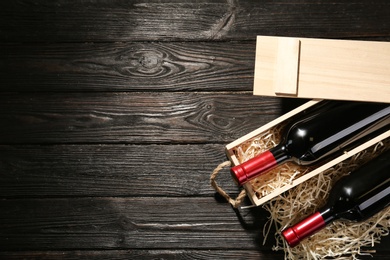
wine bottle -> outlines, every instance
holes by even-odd
[[[308,111],[303,112],[304,116],[295,120],[287,126],[280,143],[276,146],[241,164],[231,168],[231,173],[236,183],[241,185],[254,178],[269,171],[279,165],[288,161],[292,161],[299,165],[311,165],[317,163],[326,159],[335,158],[347,149],[350,149],[368,140],[373,136],[390,129],[390,104],[359,102],[333,101],[322,101],[318,107]]]
[[[335,220],[340,219],[355,221],[359,222],[365,220],[387,207],[390,202],[390,150],[388,150],[350,174],[341,178],[331,189],[326,205],[317,212],[291,227],[282,232],[283,237],[291,247],[296,246],[302,240],[323,228],[328,224]]]

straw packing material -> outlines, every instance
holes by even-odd
[[[364,222],[360,223],[336,221],[306,240],[296,247],[292,248],[288,247],[280,234],[281,230],[296,223],[312,213],[325,204],[329,192],[334,183],[343,176],[349,173],[386,150],[390,143],[389,137],[374,146],[357,154],[273,199],[262,206],[270,213],[270,218],[263,232],[265,242],[269,234],[271,226],[275,225],[277,231],[275,235],[277,242],[273,250],[285,250],[286,259],[323,259],[329,257],[333,257],[349,259],[357,259],[358,255],[370,254],[376,252],[372,250],[363,250],[362,247],[372,247],[379,242],[381,237],[389,234],[390,222],[390,207],[372,217]],[[311,170],[307,167],[302,167],[291,163],[287,163],[249,182],[259,198],[268,194],[276,188],[282,187]],[[235,154],[241,163],[274,146],[280,142],[282,126],[269,130],[252,139],[235,149]]]

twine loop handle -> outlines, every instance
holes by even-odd
[[[232,166],[230,161],[225,161],[217,166],[213,171],[210,177],[210,183],[213,188],[231,204],[234,208],[238,208],[238,207],[246,197],[246,192],[244,188],[238,195],[236,199],[231,198],[217,183],[216,180],[215,180],[220,171],[226,167]]]

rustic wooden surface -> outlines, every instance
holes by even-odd
[[[284,259],[283,253],[272,251],[272,237],[263,245],[262,231],[268,216],[262,208],[235,211],[209,186],[209,177],[213,169],[225,160],[224,145],[266,123],[303,101],[252,96],[256,35],[266,35],[390,41],[390,1],[347,0],[341,1],[234,1],[128,1],[36,1],[0,1],[0,259]],[[375,259],[388,259],[390,241],[387,236],[376,248]],[[225,171],[218,180],[233,195],[239,192]]]

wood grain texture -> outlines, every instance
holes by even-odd
[[[2,1],[0,5],[0,40],[4,42],[41,42],[50,41],[54,42],[143,41],[165,41],[180,40],[187,41],[210,40],[252,40],[258,35],[273,35],[323,37],[331,38],[372,37],[389,37],[389,2],[385,0],[372,2],[363,0],[330,2],[326,1],[309,2],[301,0],[292,2],[287,0],[262,2],[254,5],[253,1],[219,0],[210,2],[205,0],[193,2],[177,0],[164,4],[157,0],[151,1],[126,1],[122,0],[108,1],[41,1]]]
[[[20,45],[20,44],[5,45],[0,47],[0,91],[78,91],[201,91],[220,91],[239,90],[251,91],[253,86],[254,61],[255,57],[255,41],[249,42],[231,42],[227,44],[222,42],[154,43],[86,43]]]
[[[238,249],[247,249],[254,250],[260,247],[262,225],[266,220],[266,215],[261,208],[239,217],[225,203],[219,204],[212,197],[206,198],[124,198],[107,197],[103,198],[84,198],[4,200],[0,200],[0,242],[3,248],[10,250],[45,250],[112,249],[148,249],[152,248],[167,249]]]
[[[268,215],[260,208],[242,212],[237,214],[224,204],[218,204],[211,198],[107,198],[83,198],[3,200],[0,201],[0,244],[9,251],[52,250],[108,250],[129,249],[150,250],[150,248],[184,250],[196,249],[201,251],[221,249],[232,250],[249,250],[253,253],[260,249],[268,253],[271,249],[272,243],[263,244],[262,229]],[[375,247],[380,253],[386,250],[384,246],[380,244]],[[282,254],[275,253],[276,258]],[[384,241],[388,241],[388,236]]]
[[[195,92],[154,93],[78,93],[8,94],[0,95],[0,143],[6,144],[29,143],[156,143],[227,143],[253,130],[277,117],[281,113],[280,106],[280,100],[273,98],[254,97],[251,93],[213,93]]]
[[[168,1],[119,0],[67,1],[20,0],[15,1],[0,1],[0,259],[284,259],[283,253],[270,250],[274,244],[272,237],[263,245],[262,231],[268,216],[262,208],[234,211],[224,199],[214,193],[209,184],[210,172],[226,158],[223,149],[226,144],[265,124],[304,101],[285,99],[252,97],[256,35],[277,35],[301,37],[390,40],[390,2],[385,0],[372,2],[364,0],[318,1],[266,1],[236,0],[194,1],[176,0]],[[238,191],[226,169],[218,178],[218,182],[234,196]],[[375,259],[388,259],[390,237],[386,237],[376,248]]]
[[[216,166],[227,160],[223,145],[203,144],[205,145],[76,145],[14,146],[0,145],[0,198],[29,198],[110,196],[119,197],[127,196],[188,197],[192,196],[207,197],[214,197],[215,192],[210,185],[210,175]],[[217,182],[234,197],[239,193],[239,188],[233,183],[228,168],[219,174]]]

